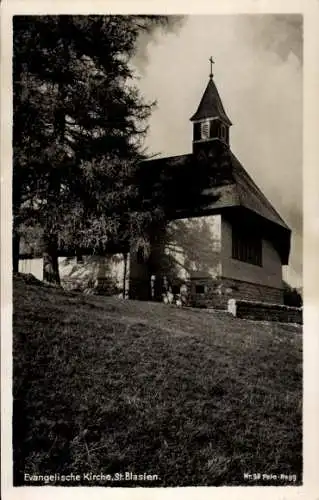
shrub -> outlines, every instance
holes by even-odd
[[[288,283],[284,282],[284,304],[288,306],[295,307],[302,307],[303,303],[303,301],[301,293],[295,288],[291,287]]]

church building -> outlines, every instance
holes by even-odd
[[[77,280],[89,283],[89,287],[97,284],[102,293],[111,294],[120,293],[124,296],[139,300],[163,300],[167,294],[183,296],[188,305],[203,307],[226,307],[229,298],[253,300],[276,304],[283,303],[282,266],[288,265],[291,233],[289,228],[249,175],[231,150],[230,129],[232,124],[224,108],[211,71],[208,83],[196,111],[190,118],[193,125],[192,153],[142,161],[139,170],[141,191],[145,207],[160,206],[165,212],[164,222],[155,224],[149,236],[149,252],[142,247],[130,251],[129,255],[83,256],[83,261],[80,265],[73,259],[60,257],[59,265],[62,285],[68,286]],[[20,262],[20,271],[31,272],[42,280],[42,263],[26,259]]]
[[[176,294],[184,286],[190,305],[208,307],[225,307],[229,298],[241,298],[279,304],[283,302],[282,266],[287,265],[289,257],[291,232],[286,224],[249,175],[231,150],[230,131],[232,124],[224,108],[211,71],[208,83],[197,109],[190,119],[193,125],[192,153],[188,154],[144,161],[141,170],[141,181],[145,189],[145,196],[154,201],[158,198],[165,205],[167,224],[157,228],[151,242],[151,251],[148,257],[143,256],[143,250],[130,253],[130,298],[147,299],[168,289]]]

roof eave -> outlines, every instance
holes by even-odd
[[[191,122],[193,122],[208,119],[214,119],[218,118],[222,121],[226,123],[228,126],[232,126],[232,122],[230,120],[227,116],[227,115],[224,116],[220,115],[212,116],[206,115],[196,112],[190,119]]]

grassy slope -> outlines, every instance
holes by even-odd
[[[302,348],[301,329],[294,326],[252,322],[233,318],[224,313],[185,310],[163,305],[71,294],[55,289],[26,284],[18,279],[14,286],[14,421],[15,483],[21,484],[21,472],[60,473],[87,471],[110,473],[127,471],[158,474],[161,481],[142,484],[148,486],[222,485],[253,484],[243,480],[243,472],[280,473],[294,473],[301,482]],[[124,486],[136,486],[140,483],[125,482]],[[288,484],[282,481],[274,484]]]

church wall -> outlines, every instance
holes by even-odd
[[[221,215],[210,215],[208,216],[184,218],[172,221],[168,224],[164,249],[167,270],[171,273],[172,276],[184,280],[216,279],[220,273],[221,228]]]
[[[27,274],[31,274],[40,280],[43,280],[43,261],[42,257],[38,257],[40,258],[20,259],[19,260],[19,272],[22,273]]]
[[[271,287],[242,280],[237,280],[230,278],[221,278],[221,290],[224,306],[227,305],[228,299],[255,301],[266,302],[270,304],[283,304],[283,289]]]
[[[131,252],[130,283],[130,297],[134,299],[142,299],[146,300],[153,299],[162,300],[163,293],[174,290],[180,290],[180,285],[187,283],[188,294],[192,295],[192,299],[202,300],[201,286],[205,287],[205,295],[213,292],[220,270],[221,215],[209,215],[205,216],[176,219],[168,223],[165,228],[160,229],[153,243],[149,262],[139,262],[136,252]]]
[[[189,305],[202,306],[207,306],[207,304],[215,304],[219,297],[216,292],[219,286],[219,278],[221,270],[220,260],[221,244],[221,215],[207,215],[209,216],[194,217],[179,219],[169,222],[166,232],[166,239],[164,247],[164,273],[167,278],[167,282],[174,290],[174,284],[178,290],[182,283],[187,290],[187,301]]]
[[[74,289],[83,290],[89,288],[98,288],[100,292],[107,295],[111,294],[122,295],[124,282],[124,273],[125,267],[123,254],[113,254],[115,255],[101,256],[93,255],[87,256],[83,255],[83,262],[78,263],[75,257],[58,257],[59,267],[59,272],[62,286],[67,289]],[[43,257],[38,258],[26,259],[19,259],[19,272],[33,275],[39,280],[43,281]],[[126,282],[125,287],[128,294],[129,272],[129,257],[128,257],[126,269]]]
[[[76,257],[59,257],[59,272],[62,286],[69,290],[83,290],[89,288],[93,288],[98,289],[100,293],[107,295],[122,295],[124,282],[124,258],[122,254],[116,254],[107,256],[91,255],[83,255],[83,262],[77,263]],[[19,273],[31,274],[41,281],[43,280],[43,257],[29,259],[19,259]],[[126,280],[125,288],[128,295],[129,279],[129,257],[128,257],[126,269]]]
[[[131,254],[130,298],[140,298],[148,300],[152,298],[152,287],[158,279],[162,280],[159,286],[164,285],[160,293],[170,288],[174,293],[174,288],[179,289],[182,283],[186,283],[189,304],[194,306],[213,307],[226,307],[229,298],[244,298],[252,300],[257,299],[273,303],[282,303],[282,294],[281,263],[278,255],[270,243],[263,241],[263,268],[231,259],[232,242],[231,227],[220,215],[205,216],[185,218],[172,221],[167,225],[166,231],[161,242],[162,252],[156,251],[157,274],[154,270],[150,273],[146,263],[138,263],[135,255]]]
[[[122,296],[124,281],[124,259],[123,254],[113,254],[115,255],[99,256],[97,255],[83,256],[83,262],[77,263],[76,258],[59,257],[59,266],[61,285],[68,289],[78,289],[82,290],[88,288],[96,288],[101,294],[110,295],[118,295]],[[126,272],[126,289],[128,286],[129,262],[128,261]]]
[[[243,298],[251,300],[261,300],[273,303],[282,303],[283,299],[283,295],[282,288],[283,284],[282,279],[282,266],[279,254],[268,240],[263,239],[262,244],[262,267],[237,260],[232,258],[232,231],[231,224],[222,217],[221,231],[222,251],[222,268],[221,272],[224,292],[233,298]]]

